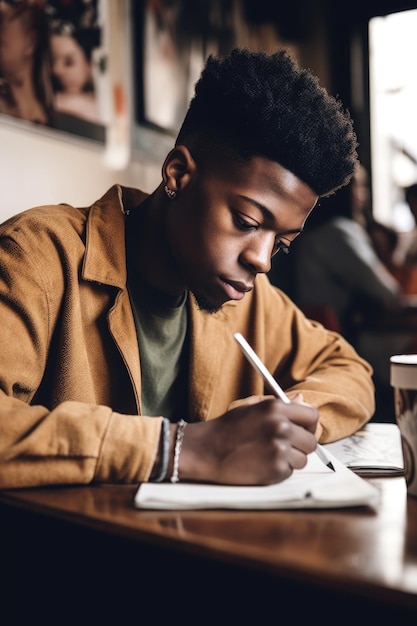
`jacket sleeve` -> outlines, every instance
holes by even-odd
[[[162,419],[120,414],[113,411],[108,407],[73,401],[63,402],[51,411],[40,405],[31,406],[20,400],[8,396],[0,391],[0,489],[58,484],[86,484],[91,482],[108,483],[134,483],[148,480],[158,447]]]
[[[12,237],[0,237],[0,488],[24,487],[48,484],[84,484],[92,482],[139,482],[148,480],[157,452],[162,419],[116,413],[108,406],[72,398],[45,406],[36,402],[36,395],[45,375],[46,364],[53,365],[54,354],[50,353],[56,315],[51,309],[58,308],[62,293],[58,284],[49,284],[54,273],[38,260],[41,254],[25,255]],[[44,241],[45,255],[54,269],[58,265]],[[65,341],[65,334],[58,340]]]
[[[282,332],[293,338],[292,349],[289,345],[282,359],[274,364],[275,374],[282,383],[290,397],[301,391],[304,401],[315,406],[319,411],[319,422],[316,436],[320,442],[324,443],[342,438],[351,434],[364,425],[373,415],[375,408],[374,387],[372,379],[373,369],[340,334],[325,328],[317,322],[306,318],[302,312],[282,295],[288,314],[282,316]]]
[[[258,276],[254,294],[230,311],[230,318],[233,332],[237,330],[243,334],[286,392],[290,398],[301,392],[305,402],[314,405],[319,411],[318,440],[323,443],[336,440],[352,434],[372,417],[375,408],[374,387],[372,379],[373,369],[340,334],[330,331],[317,322],[307,319],[301,310],[281,291],[270,284],[265,276]],[[264,394],[263,382],[242,359],[240,354],[232,346],[223,352],[223,361],[228,360],[230,372],[237,371],[238,380],[234,381],[229,375],[227,385],[223,381],[224,376],[218,380],[218,385],[223,385],[222,394],[227,394],[227,387],[235,384],[238,391],[234,400],[243,397],[238,379],[244,381],[245,396],[255,396]]]
[[[240,331],[291,399],[301,391],[305,402],[317,407],[320,416],[316,436],[323,444],[352,434],[372,417],[375,407],[374,390],[371,367],[342,336],[307,318],[299,308],[280,290],[272,286],[266,275],[257,275],[254,290],[238,302],[227,302],[218,314],[208,316],[200,313],[196,304],[192,310],[191,324],[193,328],[191,351],[193,415],[200,419],[213,419],[237,404],[250,402],[266,394],[262,378],[247,361],[233,338],[233,333]]]

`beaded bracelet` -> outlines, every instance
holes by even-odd
[[[170,480],[172,484],[179,482],[179,472],[178,474],[179,466],[179,462],[182,445],[184,434],[185,429],[188,423],[181,419],[178,423],[177,427],[174,453],[173,468],[173,472]]]

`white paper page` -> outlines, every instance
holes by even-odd
[[[330,459],[336,469],[335,473],[325,466],[314,453],[309,456],[307,466],[301,470],[295,470],[289,478],[275,485],[253,487],[186,483],[144,483],[138,489],[134,503],[137,508],[162,509],[206,509],[213,508],[236,509],[276,509],[317,508],[335,508],[366,505],[375,506],[378,500],[378,492],[374,487],[348,469],[329,453]]]
[[[339,441],[325,445],[324,448],[352,470],[362,473],[383,474],[388,473],[402,475],[404,467],[399,427],[393,423],[370,423],[356,433]]]

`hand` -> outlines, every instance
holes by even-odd
[[[272,396],[255,403],[237,407],[218,418],[207,422],[189,424],[185,432],[179,466],[179,475],[184,480],[206,481],[225,484],[248,485],[263,485],[281,481],[290,476],[293,470],[303,468],[307,462],[307,455],[316,449],[317,443],[314,433],[316,429],[318,418],[318,411],[310,405],[303,403],[302,396],[297,396],[291,404],[286,404]]]

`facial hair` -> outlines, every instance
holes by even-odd
[[[220,310],[221,306],[215,306],[210,303],[205,296],[202,295],[194,291],[192,292],[195,298],[198,307],[201,311],[209,314],[213,314],[218,312]]]

